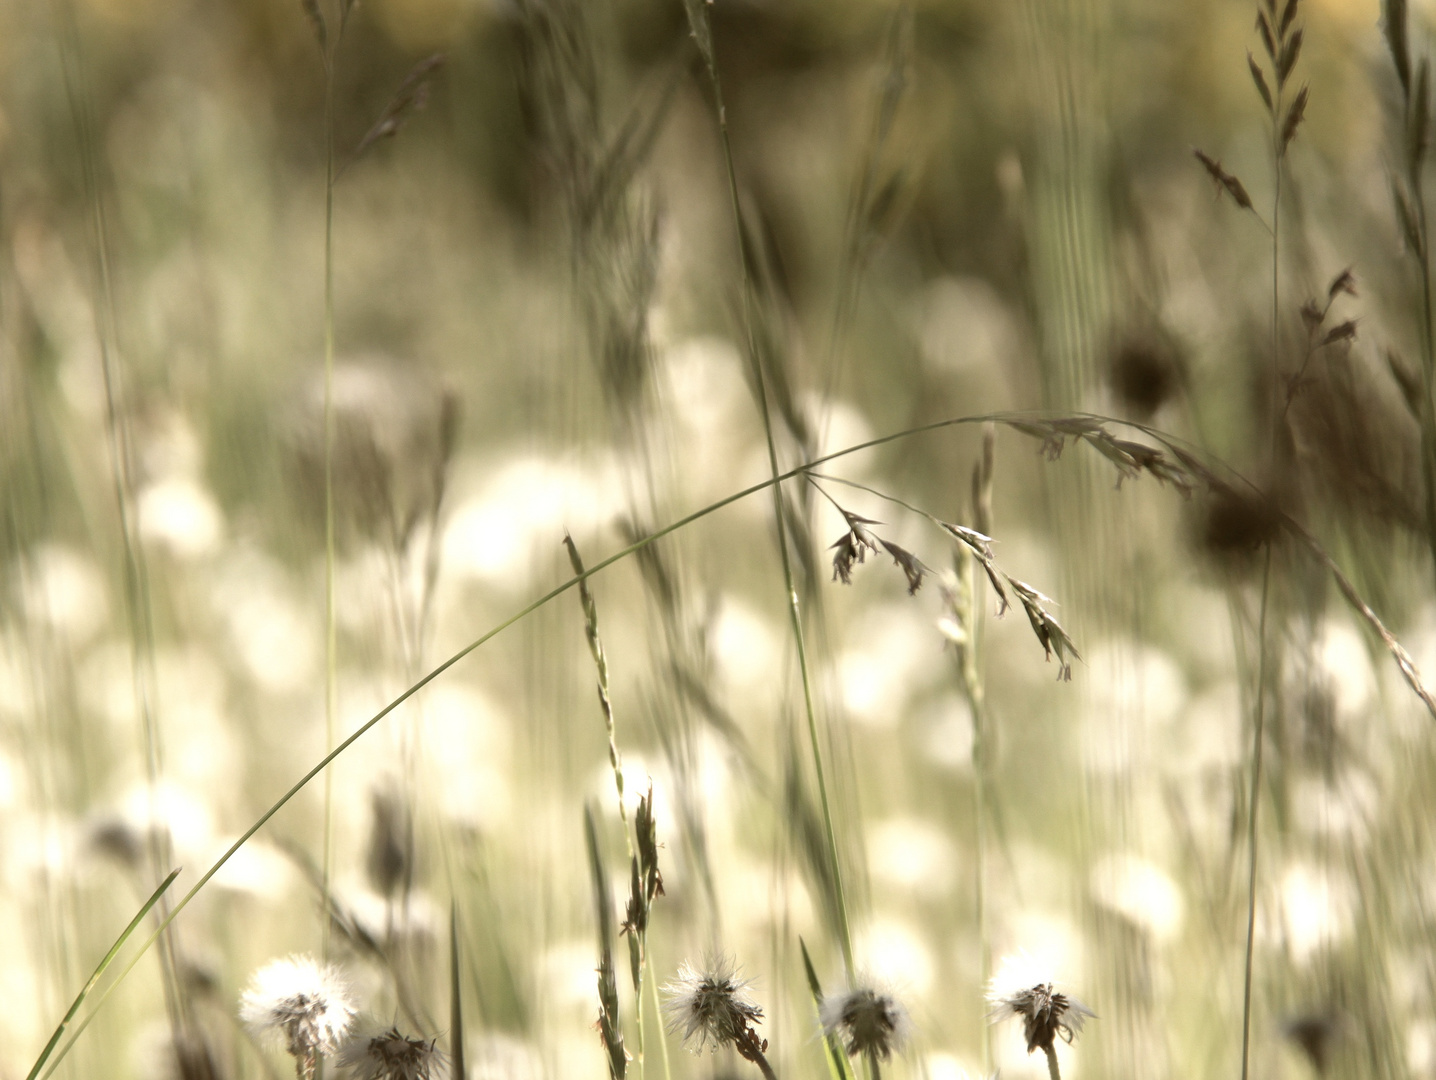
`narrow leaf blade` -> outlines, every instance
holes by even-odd
[[[139,910],[112,945],[73,1002],[27,1075],[27,1080],[35,1080],[61,1038],[67,1026],[79,1011],[82,1005],[125,944],[180,873],[180,869],[174,869],[163,881]]]

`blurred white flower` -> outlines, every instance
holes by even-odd
[[[75,642],[87,642],[105,625],[108,615],[108,602],[104,575],[91,558],[61,545],[45,544],[37,547],[13,568],[21,604],[28,619],[67,635]]]
[[[875,823],[867,831],[867,849],[870,874],[878,884],[924,899],[940,899],[950,894],[957,878],[957,856],[953,844],[944,831],[934,822],[914,817],[898,817]]]
[[[140,533],[143,538],[166,548],[177,557],[193,558],[210,553],[218,546],[222,535],[223,519],[219,506],[211,494],[194,480],[182,477],[173,477],[150,484],[140,492],[137,501],[137,510]]]
[[[1091,873],[1091,885],[1094,898],[1101,904],[1146,930],[1158,941],[1169,941],[1180,929],[1184,912],[1182,895],[1172,878],[1154,864],[1134,854],[1110,854],[1097,862]]]
[[[296,1069],[301,1080],[313,1080],[319,1056],[331,1054],[338,1049],[349,1029],[355,1013],[348,986],[338,969],[331,965],[322,965],[308,956],[295,955],[271,961],[255,973],[240,1002],[240,1019],[259,1035],[283,1036],[286,1050],[296,1061]]]

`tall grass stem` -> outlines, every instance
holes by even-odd
[[[1266,648],[1266,629],[1269,601],[1272,548],[1268,542],[1264,563],[1258,631],[1258,661],[1251,778],[1248,813],[1248,894],[1243,1002],[1241,1080],[1248,1080],[1252,999],[1254,937],[1257,899],[1258,845],[1258,811],[1261,789],[1264,740],[1264,707],[1267,653]]]
[[[806,721],[834,886],[840,946],[849,980],[855,973],[849,915],[823,755],[819,735],[799,598],[792,567],[780,474],[766,384],[767,377],[754,330],[754,301],[749,252],[743,223],[740,197],[721,81],[715,55],[710,55],[707,67],[712,88],[742,277],[742,311],[745,342],[761,413],[769,462],[777,537],[791,631],[793,635],[802,688]],[[710,5],[702,4],[700,17],[709,22]],[[705,38],[712,41],[710,21]]]

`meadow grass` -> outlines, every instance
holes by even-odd
[[[0,826],[8,847],[0,900],[28,942],[0,967],[14,995],[0,1067],[17,1075],[470,1077],[901,1076],[1424,1075],[1436,1061],[1429,933],[1433,605],[1431,318],[1424,179],[1431,93],[1420,13],[1388,0],[1378,29],[1329,4],[971,3],[807,6],[535,0],[462,12],[436,0],[234,5],[223,12],[76,1],[0,15],[0,205],[0,390],[5,598],[0,610]]]

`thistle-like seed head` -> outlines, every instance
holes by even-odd
[[[1079,1000],[1055,989],[1052,980],[1035,974],[1026,956],[1010,957],[991,981],[987,997],[993,1007],[987,1018],[993,1023],[1019,1016],[1024,1020],[1024,1034],[1029,1054],[1039,1048],[1050,1052],[1057,1037],[1070,1044],[1081,1031],[1086,1018],[1095,1018],[1095,1013]]]
[[[752,1025],[761,1021],[762,1011],[745,993],[751,981],[740,977],[730,959],[720,956],[701,969],[686,962],[681,966],[675,980],[663,987],[667,998],[663,1009],[668,1014],[667,1031],[681,1035],[684,1046],[697,1053],[710,1046],[715,1050],[721,1046],[753,1038]]]
[[[447,1075],[445,1055],[437,1049],[435,1042],[406,1037],[396,1027],[382,1033],[353,1039],[340,1056],[339,1063],[350,1069],[353,1080],[439,1080]]]
[[[347,1032],[355,1014],[349,989],[339,970],[331,965],[322,965],[308,956],[296,955],[271,961],[256,972],[241,999],[240,1018],[260,1035],[283,1035],[287,1052],[296,1059],[302,1072],[311,1075],[318,1057],[335,1052]]]
[[[905,1043],[910,1024],[907,1012],[893,994],[869,984],[861,983],[853,989],[824,998],[820,1010],[820,1018],[826,1033],[843,1041],[848,1055],[865,1054],[885,1061]]]

